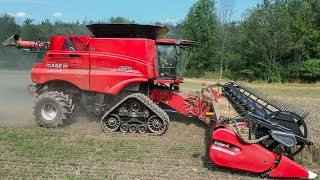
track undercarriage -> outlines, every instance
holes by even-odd
[[[140,93],[136,93],[128,96],[123,99],[112,108],[106,112],[101,121],[103,129],[109,131],[115,131],[119,130],[122,132],[126,132],[137,133],[135,132],[143,133],[150,132],[159,135],[163,134],[167,130],[169,123],[169,117],[164,111],[145,95]]]

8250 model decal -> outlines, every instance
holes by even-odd
[[[131,71],[132,69],[132,67],[126,66],[121,66],[120,65],[119,70],[126,71]]]

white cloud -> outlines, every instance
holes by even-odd
[[[64,15],[60,12],[56,12],[51,15],[54,17],[62,17]]]
[[[27,13],[23,12],[18,12],[14,15],[17,17],[26,17],[27,15]]]
[[[31,16],[25,12],[22,11],[15,13],[6,13],[14,17],[21,18],[30,18]]]

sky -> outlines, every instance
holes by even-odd
[[[121,16],[142,24],[148,24],[156,22],[169,23],[175,23],[183,20],[186,16],[189,9],[197,0],[0,0],[0,15],[5,13],[10,14],[16,17],[18,23],[22,23],[25,18],[32,18],[36,22],[40,22],[46,19],[53,21],[57,20],[67,22],[82,21],[86,20],[99,21],[105,21],[112,17]],[[235,20],[241,20],[243,12],[247,9],[255,6],[262,0],[234,0],[234,11],[232,19]],[[219,9],[219,5],[217,5],[217,9]]]

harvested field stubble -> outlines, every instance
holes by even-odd
[[[78,108],[77,115],[69,125],[56,129],[37,128],[33,121],[32,112],[33,101],[24,88],[29,80],[28,73],[0,71],[0,99],[0,150],[0,179],[15,179],[19,178],[26,179],[73,179],[77,178],[84,179],[206,179],[260,179],[258,175],[222,168],[212,164],[207,156],[208,146],[210,139],[209,129],[203,123],[196,119],[188,118],[175,114],[170,114],[171,122],[168,132],[162,136],[151,136],[145,135],[102,132],[99,119],[84,113]],[[299,104],[311,113],[307,120],[311,139],[315,144],[310,150],[306,149],[298,159],[303,165],[314,171],[319,173],[319,139],[318,135],[320,131],[319,115],[320,98],[319,91],[320,85],[310,85],[310,88],[306,88],[302,85],[278,85],[250,84],[249,86],[288,102]],[[197,80],[189,80],[182,86],[182,90],[186,92],[200,90],[201,82]],[[222,99],[219,105],[221,112],[224,116],[235,116],[236,114],[227,101]]]

